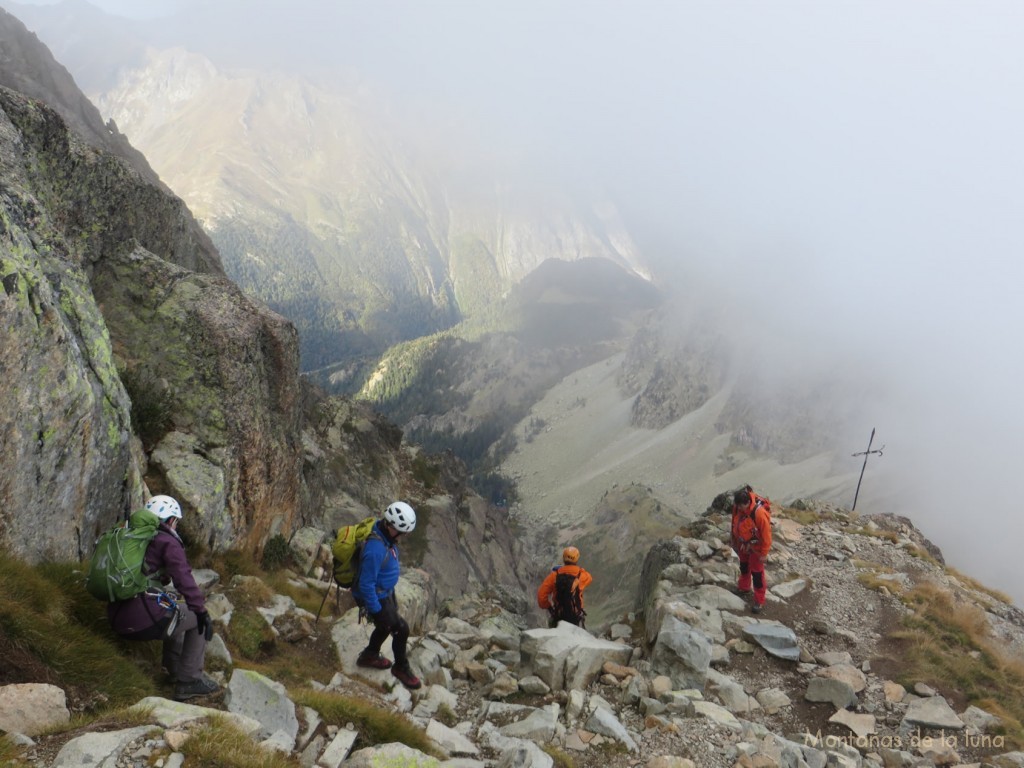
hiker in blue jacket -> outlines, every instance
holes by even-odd
[[[399,537],[414,530],[416,523],[416,513],[406,502],[396,501],[387,508],[362,547],[358,573],[352,591],[355,601],[375,624],[367,646],[357,657],[357,666],[381,669],[391,669],[392,674],[408,689],[421,688],[421,681],[413,674],[407,658],[408,624],[399,614],[395,590],[400,574],[400,567],[397,541]],[[383,643],[391,635],[394,664],[380,653]]]
[[[175,682],[174,699],[181,701],[217,692],[220,686],[203,673],[206,645],[212,636],[212,624],[205,606],[205,597],[195,580],[180,537],[175,529],[182,516],[180,504],[171,496],[159,495],[148,500],[144,507],[160,519],[158,531],[147,547],[142,571],[164,582],[170,581],[181,596],[174,609],[165,593],[149,590],[127,600],[108,603],[108,619],[113,630],[126,640],[163,640],[163,665]]]

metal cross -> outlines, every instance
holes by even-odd
[[[875,427],[871,432],[867,449],[863,452],[854,453],[852,456],[864,456],[864,460],[858,481],[853,504],[851,508],[851,512],[855,510],[861,484],[869,455],[874,454],[881,456],[885,447],[884,445],[879,449],[872,450],[871,447],[875,434]]]

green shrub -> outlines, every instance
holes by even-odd
[[[269,571],[279,570],[292,564],[292,555],[287,541],[283,535],[277,534],[268,540],[264,548],[261,563],[264,570]]]
[[[441,471],[439,466],[435,463],[430,461],[423,453],[419,453],[413,460],[412,465],[412,471],[413,477],[427,489],[431,489],[435,487],[440,477]]]

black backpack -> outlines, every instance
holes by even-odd
[[[580,594],[578,574],[560,572],[556,574],[554,596],[554,614],[557,619],[569,622],[583,627],[586,614],[583,608]]]

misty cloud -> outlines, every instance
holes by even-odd
[[[765,377],[783,386],[788,376],[839,375],[865,420],[851,432],[849,453],[863,450],[872,426],[887,450],[869,463],[857,510],[904,513],[940,545],[953,565],[1024,599],[1013,565],[1024,524],[1005,498],[1023,460],[1024,415],[1017,393],[1024,363],[1015,339],[1024,325],[1019,293],[1024,265],[1024,147],[1019,93],[1024,92],[1024,7],[1015,2],[702,3],[534,2],[230,2],[180,2],[159,33],[169,38],[186,29],[218,66],[272,65],[353,79],[387,97],[411,134],[452,137],[454,145],[476,147],[469,161],[514,167],[539,186],[566,186],[614,200],[638,245],[685,314],[725,328],[738,348],[757,355]]]

